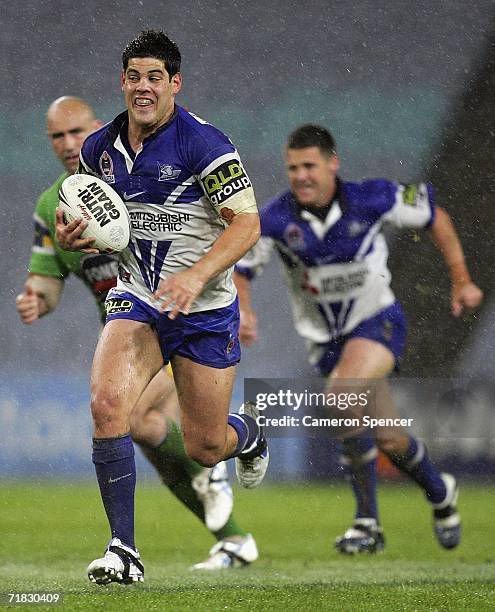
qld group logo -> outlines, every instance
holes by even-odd
[[[251,183],[242,166],[237,160],[229,160],[219,166],[204,178],[202,180],[206,193],[214,206],[220,205],[233,195],[246,188],[251,187]]]

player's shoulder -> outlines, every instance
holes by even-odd
[[[65,178],[69,175],[65,172],[58,177],[56,181],[40,194],[36,204],[36,213],[41,216],[53,215],[59,201],[58,194],[60,187]]]
[[[395,202],[396,193],[398,188],[398,183],[392,181],[384,178],[370,178],[359,182],[349,181],[341,181],[341,187],[346,203],[351,207],[363,212],[367,212],[378,214],[384,214],[392,208]]]
[[[182,107],[178,107],[175,119],[177,143],[179,153],[192,173],[199,176],[211,170],[213,166],[223,163],[233,157],[238,158],[235,146],[225,134],[211,124]]]
[[[215,146],[216,143],[221,144],[229,143],[232,144],[227,135],[206,120],[180,106],[177,106],[177,114],[176,119],[179,131],[186,133],[188,137],[204,141],[210,146]]]
[[[293,196],[290,190],[284,190],[274,196],[270,199],[264,204],[262,209],[267,216],[272,216],[281,212],[285,210],[289,210],[293,208]]]
[[[119,115],[113,120],[102,126],[87,136],[81,148],[81,155],[86,162],[91,162],[95,157],[99,157],[103,151],[113,144],[123,124],[127,118],[127,110]]]
[[[89,145],[93,145],[107,139],[109,131],[111,130],[116,120],[114,120],[105,124],[94,131],[87,136],[83,144],[87,146]]]
[[[296,218],[294,211],[295,205],[293,196],[290,190],[286,190],[271,198],[261,207],[260,214],[260,218],[263,234],[275,237],[283,232],[288,223]]]

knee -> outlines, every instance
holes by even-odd
[[[408,446],[408,438],[404,436],[379,436],[377,439],[377,444],[381,451],[388,455],[403,454],[407,450]]]
[[[130,431],[133,441],[141,445],[148,445],[152,447],[156,447],[162,443],[167,435],[167,421],[159,413],[151,410],[144,412],[134,409],[129,416]]]
[[[210,440],[194,441],[185,439],[184,442],[186,451],[189,457],[204,467],[213,467],[224,458],[224,454],[225,444],[221,444],[215,440]]]
[[[139,417],[139,415],[137,415],[132,412],[129,417],[130,432],[132,437],[133,441],[139,444],[145,444],[148,442],[147,438],[148,438],[147,434],[146,427],[143,427],[142,421]]]
[[[124,408],[120,399],[117,394],[115,394],[103,391],[96,391],[92,393],[91,400],[91,412],[94,423],[97,428],[104,428],[114,423],[119,422],[122,418]]]

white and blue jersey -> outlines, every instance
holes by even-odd
[[[277,196],[260,211],[262,237],[255,247],[238,263],[235,270],[251,278],[258,274],[275,248],[282,261],[289,290],[296,331],[311,345],[322,345],[349,335],[363,323],[394,304],[395,298],[390,286],[391,276],[387,266],[388,250],[382,231],[383,223],[389,222],[399,227],[420,228],[429,226],[434,218],[433,190],[428,184],[404,185],[381,179],[368,180],[361,183],[342,181],[338,178],[336,195],[323,219],[308,208],[299,205],[290,191]]]
[[[157,307],[152,297],[160,281],[169,275],[189,268],[207,253],[224,229],[229,218],[231,202],[236,201],[236,213],[254,204],[254,193],[234,145],[221,131],[176,105],[172,118],[144,141],[139,151],[135,154],[128,142],[128,116],[126,112],[88,137],[81,148],[81,171],[96,175],[111,185],[126,203],[131,221],[131,238],[128,248],[121,254],[118,284],[112,295],[125,293],[134,295],[150,306]],[[235,302],[236,292],[232,279],[232,270],[228,270],[210,281],[191,307],[192,313],[222,308]]]

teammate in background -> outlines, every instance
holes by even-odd
[[[258,557],[255,539],[239,527],[231,513],[233,505],[233,495],[227,479],[226,465],[222,462],[213,468],[204,468],[186,456],[180,430],[177,424],[178,402],[172,378],[164,371],[160,371],[145,390],[131,416],[131,433],[134,441],[139,443],[144,454],[155,467],[164,483],[178,499],[203,521],[218,541],[206,561],[195,565],[194,569],[218,569],[248,564]],[[72,273],[82,280],[94,296],[103,320],[105,316],[104,301],[109,290],[116,285],[118,266],[117,255],[75,253],[62,250],[55,241],[55,212],[58,205],[58,191],[63,179],[77,170],[80,149],[85,138],[102,124],[95,119],[92,108],[80,98],[66,96],[56,100],[50,105],[47,115],[47,130],[55,154],[65,167],[65,171],[39,199],[34,216],[35,234],[28,276],[23,293],[17,297],[16,306],[22,322],[31,324],[57,307],[66,277]]]
[[[286,165],[290,189],[272,200],[260,211],[262,237],[250,254],[238,263],[235,275],[241,307],[241,341],[249,344],[257,339],[257,325],[250,299],[250,279],[259,273],[275,247],[283,262],[290,291],[296,331],[306,340],[310,361],[322,376],[328,377],[327,392],[345,390],[344,379],[361,380],[364,391],[370,380],[376,380],[376,416],[397,417],[386,378],[398,365],[406,342],[406,325],[402,309],[390,288],[390,275],[387,265],[388,250],[381,228],[387,221],[399,227],[427,228],[447,265],[452,285],[452,315],[459,316],[465,308],[476,308],[482,301],[482,292],[471,280],[460,243],[449,215],[442,208],[434,206],[432,188],[428,185],[403,185],[380,179],[355,183],[344,181],[338,176],[339,162],[333,137],[325,128],[305,124],[289,136],[286,151]],[[398,468],[422,486],[433,511],[434,530],[439,543],[446,548],[454,548],[460,541],[461,524],[456,505],[458,490],[454,477],[449,474],[439,474],[429,458],[424,444],[406,431],[378,429],[376,440],[366,431],[355,431],[343,441],[343,462],[349,469],[357,506],[354,524],[336,542],[337,549],[342,553],[374,552],[383,548],[384,540],[379,521],[376,497],[376,459],[378,446]],[[356,381],[352,391],[361,391]]]
[[[236,469],[241,484],[249,488],[261,483],[268,463],[267,444],[256,421],[257,413],[253,406],[241,406],[241,414],[228,415],[237,361],[241,358],[238,336],[239,314],[236,290],[232,280],[232,267],[254,244],[259,236],[259,219],[253,189],[234,146],[223,133],[175,104],[175,97],[181,89],[180,54],[177,45],[161,32],[148,30],[129,43],[124,51],[121,80],[127,111],[86,139],[80,152],[81,170],[106,180],[127,203],[132,225],[130,246],[120,255],[118,285],[107,294],[107,319],[95,353],[92,370],[93,460],[112,535],[106,554],[88,565],[88,577],[97,583],[142,581],[144,572],[134,541],[134,495],[136,475],[129,421],[132,412],[145,388],[165,363],[171,362],[180,405],[181,423],[187,454],[202,465],[212,466],[229,457],[236,457]],[[94,252],[91,239],[79,238],[87,223],[77,219],[65,227],[60,209],[57,213],[57,239],[64,248]]]

